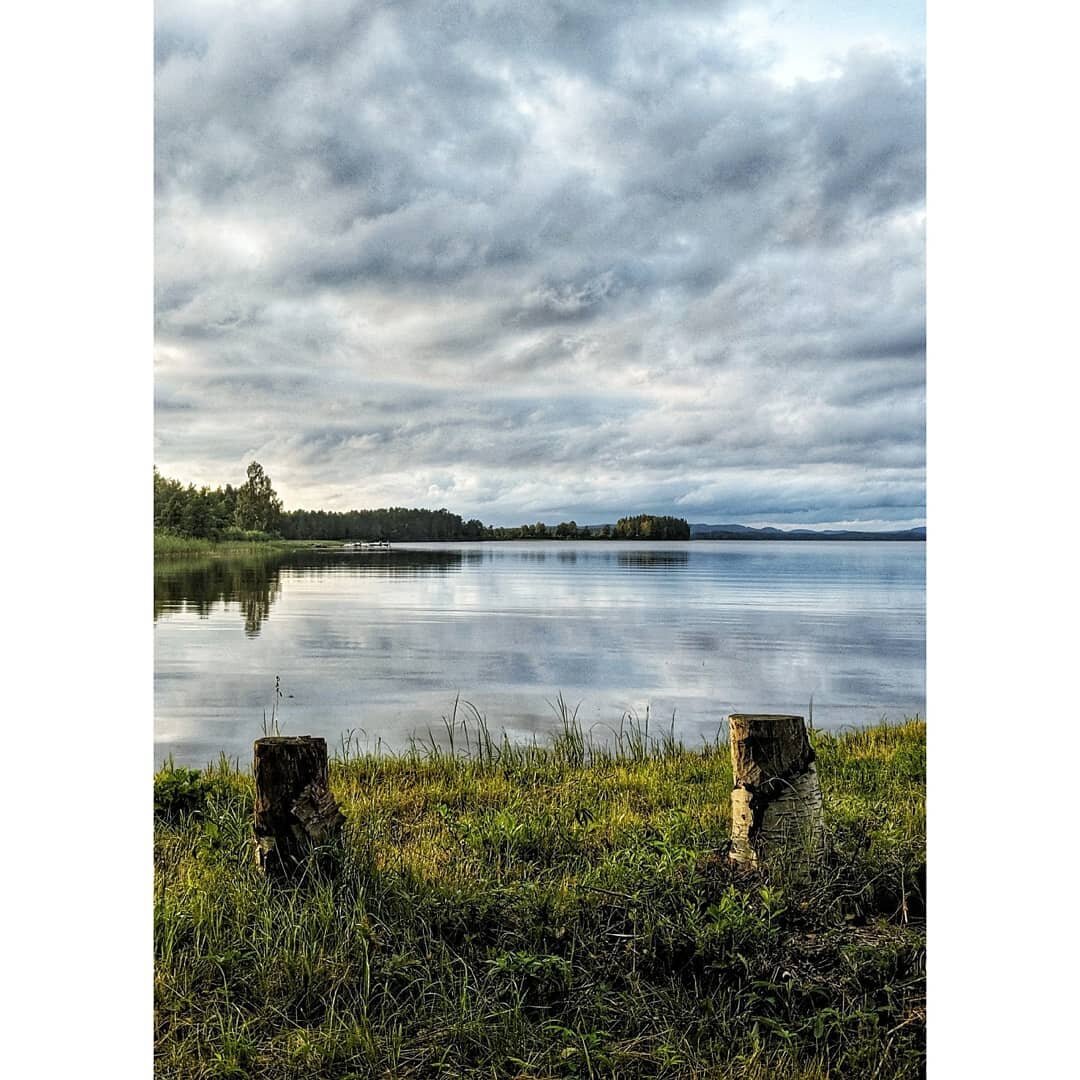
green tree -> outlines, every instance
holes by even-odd
[[[685,540],[690,539],[690,528],[685,519],[668,516],[638,515],[633,517],[625,517],[618,520],[615,527],[615,538],[620,539]]]
[[[235,522],[240,529],[270,532],[276,530],[283,506],[273,489],[271,480],[258,462],[252,460],[247,469],[247,481],[236,490]]]

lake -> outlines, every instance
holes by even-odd
[[[438,736],[457,696],[476,705],[493,731],[543,739],[558,723],[553,706],[559,693],[600,740],[629,712],[658,735],[671,729],[689,745],[714,737],[731,711],[807,713],[812,695],[814,726],[830,729],[925,713],[925,544],[902,542],[595,542],[397,544],[389,555],[302,551],[243,560],[209,559],[159,562],[155,569],[155,764],[171,754],[176,763],[200,766],[223,752],[246,763],[276,700],[280,733],[323,735],[333,749],[350,729],[361,748],[402,749],[412,737]]]

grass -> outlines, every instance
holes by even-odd
[[[917,720],[839,735],[813,733],[833,850],[817,867],[773,879],[727,866],[731,761],[723,742],[685,749],[670,733],[657,741],[630,723],[612,745],[593,744],[564,706],[561,731],[548,747],[493,741],[479,714],[399,756],[359,754],[346,736],[331,766],[331,783],[348,819],[337,872],[288,889],[271,886],[255,869],[251,826],[253,786],[249,773],[224,760],[202,772],[165,766],[155,777],[156,1075],[163,1077],[377,1077],[860,1078],[916,1077],[924,1074],[925,724]]]
[[[213,541],[208,539],[181,536],[164,531],[154,530],[154,558],[178,556],[236,556],[286,551],[313,546],[317,542],[258,539],[246,539]]]

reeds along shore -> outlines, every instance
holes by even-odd
[[[267,537],[214,540],[176,535],[155,530],[153,539],[155,558],[175,556],[241,556],[279,554],[286,551],[301,549],[314,546],[313,542],[280,540]]]
[[[924,1074],[925,724],[918,720],[839,734],[813,733],[829,833],[829,854],[810,868],[770,877],[729,867],[731,763],[725,742],[685,748],[670,734],[658,741],[631,723],[614,743],[593,743],[564,707],[562,731],[549,747],[493,741],[478,714],[448,720],[442,737],[397,756],[358,754],[346,737],[331,768],[331,786],[348,818],[337,870],[291,888],[275,887],[258,873],[253,856],[251,775],[226,761],[200,772],[166,767],[155,778],[155,978],[158,1077],[593,1077],[900,1078]]]

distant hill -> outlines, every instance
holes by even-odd
[[[782,530],[775,528],[754,528],[736,524],[695,524],[691,523],[691,539],[747,540],[857,540],[926,541],[926,527],[892,531],[817,530],[805,529]]]

